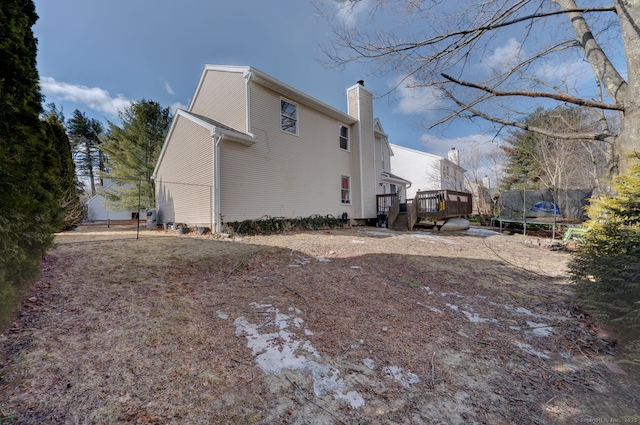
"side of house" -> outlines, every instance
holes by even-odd
[[[339,216],[345,212],[354,220],[376,218],[376,196],[390,183],[383,173],[390,172],[390,164],[383,164],[381,158],[391,156],[387,137],[373,118],[372,94],[360,82],[347,90],[348,113],[344,113],[309,96],[251,67],[206,65],[188,111],[177,111],[154,173],[157,195],[158,223],[175,222],[207,226],[219,232],[223,223],[263,217],[302,217],[317,214]],[[401,179],[396,184],[409,183]]]
[[[446,190],[465,191],[464,184],[464,174],[465,170],[459,165],[459,152],[454,148],[448,152],[448,157],[445,158],[425,152],[393,144],[392,143],[391,148],[393,152],[392,172],[409,179],[412,183],[406,194],[408,199],[413,199],[418,191],[441,190]]]

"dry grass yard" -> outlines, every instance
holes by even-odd
[[[90,226],[56,236],[58,245],[42,262],[43,276],[35,285],[14,325],[0,336],[0,423],[17,424],[554,424],[640,422],[640,366],[624,361],[611,337],[585,316],[576,303],[566,275],[567,253],[524,244],[524,238],[477,230],[454,233],[423,232],[401,233],[362,228],[225,239],[144,229],[137,241],[135,228]]]

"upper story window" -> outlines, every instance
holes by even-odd
[[[297,115],[298,106],[294,104],[283,99],[281,99],[281,130],[292,134],[297,135],[298,133],[298,113]]]
[[[381,151],[382,170],[384,171],[385,169],[385,152],[383,151]]]
[[[344,150],[349,150],[349,128],[343,125],[339,125],[339,147]]]

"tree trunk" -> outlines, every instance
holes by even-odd
[[[621,26],[622,35],[627,59],[627,81],[628,85],[627,94],[623,101],[625,108],[623,114],[622,125],[617,140],[618,150],[620,157],[620,172],[627,171],[631,163],[629,153],[640,153],[640,110],[638,102],[640,98],[640,80],[639,76],[640,70],[640,0],[616,0],[616,6]]]

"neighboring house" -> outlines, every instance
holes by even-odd
[[[340,216],[346,212],[351,220],[359,221],[377,218],[377,195],[397,191],[406,198],[406,187],[410,182],[391,173],[391,151],[387,136],[373,114],[373,97],[361,81],[347,90],[347,113],[342,112],[287,85],[252,67],[206,65],[188,110],[177,110],[153,174],[156,190],[158,223],[183,223],[193,226],[208,226],[219,233],[223,223],[263,217],[306,217],[314,214]]]
[[[464,174],[465,170],[459,165],[459,152],[453,147],[448,153],[448,158],[444,158],[439,156],[393,144],[390,144],[393,154],[392,172],[403,176],[412,182],[411,186],[407,190],[406,196],[410,199],[413,199],[418,191],[444,190],[465,191],[464,182]]]
[[[116,189],[117,186],[115,182],[104,179],[104,185],[97,189],[96,194],[85,203],[87,214],[86,221],[105,221],[109,220],[113,221],[130,220],[134,219],[138,216],[138,212],[128,211],[123,211],[111,210],[107,205],[108,199],[102,194],[108,191]]]
[[[473,195],[473,204],[472,215],[491,215],[493,207],[489,186],[489,179],[486,175],[482,180],[477,182],[465,181],[465,189]]]

